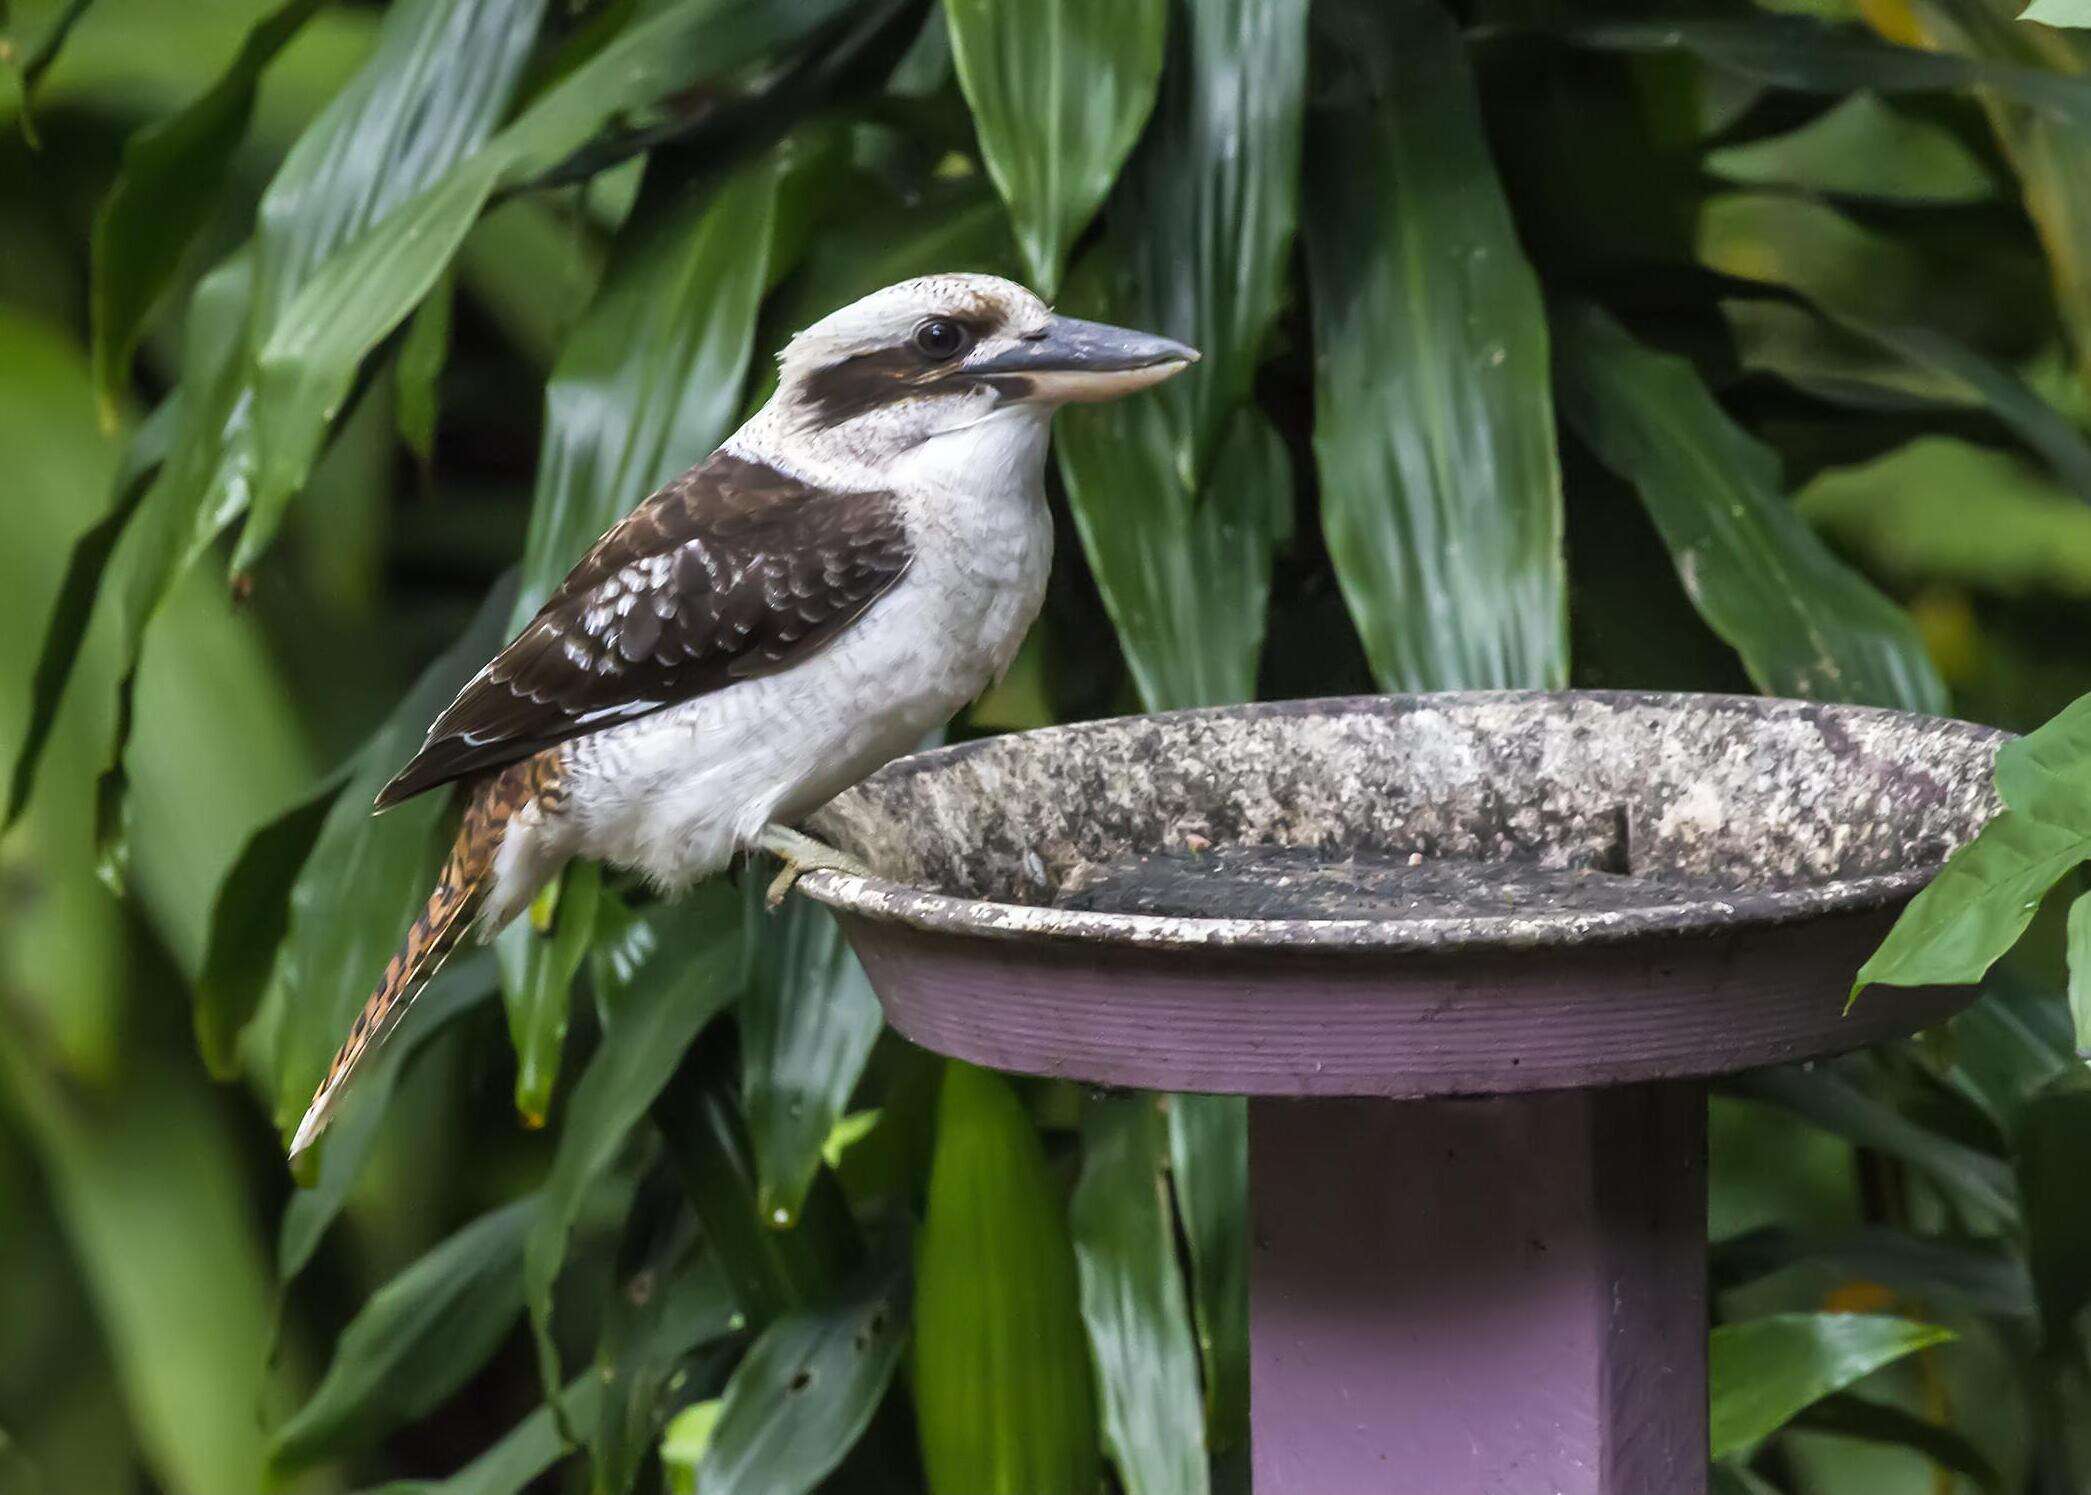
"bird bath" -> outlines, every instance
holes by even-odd
[[[835,909],[895,1028],[928,1048],[987,1066],[1096,1084],[1250,1095],[1252,1470],[1259,1495],[1698,1495],[1706,1489],[1705,1080],[1723,1073],[1844,1051],[1939,1022],[1970,1000],[1966,990],[1877,991],[1845,1014],[1851,976],[1911,895],[1990,812],[1995,734],[1959,723],[1870,709],[1723,696],[1497,693],[1296,702],[1112,720],[969,743],[900,761],[825,807],[811,825],[879,875],[809,874],[805,891]]]

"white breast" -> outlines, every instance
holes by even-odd
[[[782,673],[745,682],[574,743],[565,850],[638,869],[665,888],[680,888],[717,870],[771,822],[793,823],[945,723],[1007,667],[1042,602],[1051,555],[1051,527],[1041,485],[1045,424],[1042,413],[1019,407],[920,446],[901,472],[884,474],[901,494],[914,556],[900,581],[820,653]]]

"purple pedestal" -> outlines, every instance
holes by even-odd
[[[1251,1104],[1253,1466],[1256,1495],[1702,1495],[1707,1483],[1704,1087],[1683,1082],[1530,1096],[1401,1103],[1259,1099]]]
[[[799,886],[835,909],[895,1028],[930,1049],[992,1067],[1101,1084],[1250,1095],[1252,1468],[1257,1495],[1696,1495],[1706,1489],[1705,1078],[1854,1048],[1942,1021],[1973,997],[1966,989],[1878,993],[1846,1011],[1850,977],[1939,862],[1989,814],[1995,733],[1896,713],[1753,699],[1559,693],[1315,701],[1128,719],[967,744],[898,763],[825,807],[813,828],[880,870],[873,878],[811,873]]]

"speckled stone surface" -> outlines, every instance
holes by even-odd
[[[1123,718],[986,740],[915,756],[892,765],[821,810],[810,828],[867,861],[877,877],[813,874],[802,884],[812,896],[868,920],[986,938],[1142,946],[1446,951],[1582,945],[1657,933],[1735,929],[1897,906],[1994,810],[1989,769],[2002,734],[1962,723],[1871,709],[1738,697],[1568,692],[1349,698]]]

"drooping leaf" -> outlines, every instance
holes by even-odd
[[[916,1245],[914,1392],[926,1474],[932,1495],[1089,1495],[1100,1478],[1096,1418],[1072,1249],[1059,1185],[1025,1110],[1006,1080],[952,1060],[944,1068],[925,1223]]]
[[[1316,338],[1315,448],[1330,555],[1378,682],[1390,691],[1562,686],[1567,676],[1563,520],[1545,313],[1494,169],[1463,41],[1438,0],[1398,0],[1336,12],[1357,34],[1334,37],[1330,48],[1363,60],[1352,103],[1317,111],[1311,134],[1307,244]]]
[[[271,1466],[285,1474],[348,1450],[428,1413],[475,1373],[510,1331],[523,1306],[520,1268],[524,1239],[540,1210],[534,1195],[492,1211],[452,1234],[373,1295],[342,1334],[326,1374],[310,1399],[277,1430],[271,1448]]]
[[[2005,808],[1949,858],[1938,875],[1912,900],[1883,942],[1856,975],[1854,998],[1873,982],[1901,987],[1978,981],[2026,929],[2050,888],[2091,856],[2091,797],[2083,787],[2091,778],[2091,697],[2082,698],[2030,735],[2007,744],[1998,754],[1997,786]]]
[[[585,1194],[604,1175],[698,1033],[738,992],[740,913],[738,899],[714,882],[663,908],[650,919],[656,943],[629,981],[606,998],[604,1037],[570,1096],[553,1161],[542,1190],[543,1207],[528,1234],[522,1281],[548,1390],[559,1385],[557,1352],[551,1337],[552,1295]]]
[[[259,1005],[289,925],[291,888],[310,854],[346,775],[336,770],[308,796],[254,832],[213,899],[211,927],[203,968],[197,982],[194,1022],[199,1050],[214,1079],[229,1080],[238,1074],[238,1036]]]
[[[759,1332],[788,1312],[833,1301],[859,1264],[864,1247],[834,1177],[825,1171],[816,1174],[797,1218],[783,1229],[758,1209],[758,1183],[752,1148],[738,1105],[738,1063],[724,1044],[703,1045],[689,1055],[655,1102],[654,1118],[710,1244],[728,1278],[747,1323]]]
[[[551,927],[539,929],[535,918],[517,919],[496,940],[512,1045],[517,1057],[515,1105],[526,1126],[539,1127],[546,1121],[566,1035],[572,987],[594,935],[601,876],[598,864],[583,861],[570,864],[555,887]]]
[[[296,1122],[323,1076],[328,1062],[429,894],[443,847],[445,795],[427,794],[379,817],[368,809],[377,792],[418,749],[427,726],[498,646],[513,587],[504,582],[481,608],[459,643],[430,666],[359,753],[344,789],[332,805],[291,892],[289,925],[283,943],[279,981],[284,993],[273,1066],[275,1121],[286,1130]]]
[[[2020,13],[2019,20],[2057,27],[2074,28],[2091,27],[2091,5],[2084,0],[2034,0]]]
[[[691,1345],[727,1335],[738,1317],[733,1297],[715,1256],[704,1250],[678,1184],[668,1174],[656,1173],[646,1178],[628,1222],[616,1280],[597,1341],[595,1374],[604,1391],[589,1439],[592,1495],[621,1495],[632,1488],[663,1430],[673,1382]]]
[[[1184,1288],[1177,1268],[1165,1173],[1167,1146],[1161,1114],[1152,1097],[1125,1097],[1092,1102],[1085,1107],[1083,1172],[1069,1208],[1079,1273],[1081,1305],[1097,1376],[1103,1442],[1128,1495],[1201,1495],[1209,1488],[1197,1360]]]
[[[952,55],[977,128],[987,170],[1010,211],[1035,290],[1049,299],[1057,294],[1067,252],[1103,201],[1153,107],[1169,20],[1170,0],[945,0]]]
[[[1999,1241],[1919,1235],[1886,1226],[1872,1226],[1830,1235],[1804,1234],[1781,1226],[1770,1226],[1715,1243],[1711,1251],[1716,1290],[1742,1285],[1805,1264],[1837,1282],[1866,1281],[1927,1302],[1952,1302],[1979,1314],[2029,1321],[2036,1315],[2031,1282],[2020,1255]]]
[[[1961,1198],[2005,1220],[2016,1219],[2019,1201],[2007,1166],[1999,1159],[1902,1115],[1896,1108],[1862,1090],[1834,1068],[1820,1065],[1808,1068],[1786,1067],[1751,1071],[1723,1081],[1723,1091],[1784,1108],[1852,1142],[1906,1162],[1957,1193]]]
[[[728,431],[748,368],[775,217],[779,167],[765,159],[666,217],[614,260],[601,293],[565,345],[546,391],[546,423],[514,622],[525,621],[596,538],[664,481],[706,455]]]
[[[2017,1174],[2024,1210],[2027,1261],[2032,1274],[2047,1346],[2058,1351],[2076,1342],[2076,1322],[2091,1298],[2091,1200],[2082,1186],[2082,1162],[2091,1138],[2091,1092],[2080,1075],[2071,1075],[2041,1091],[2025,1109],[2016,1141]]]
[[[869,981],[829,912],[807,899],[793,899],[772,919],[749,925],[758,931],[754,978],[738,1009],[745,1113],[760,1180],[758,1208],[763,1218],[783,1227],[794,1221],[821,1160],[821,1149],[844,1111],[884,1020]],[[749,896],[759,896],[759,879],[747,879]]]
[[[1829,551],[1794,513],[1784,496],[1777,457],[1726,416],[1686,359],[1645,349],[1602,313],[1585,306],[1557,326],[1564,411],[1583,440],[1611,468],[1634,484],[1671,553],[1687,593],[1710,626],[1738,652],[1753,681],[1769,693],[1891,706],[1936,713],[1946,706],[1945,690],[1908,616]]]
[[[838,1306],[793,1311],[765,1329],[726,1385],[718,1418],[698,1469],[697,1486],[706,1495],[805,1495],[836,1467],[864,1433],[898,1366],[907,1336],[906,1305],[898,1280],[890,1275],[876,1282],[867,1294]]]
[[[1189,1248],[1195,1317],[1204,1376],[1207,1429],[1216,1454],[1247,1446],[1249,1401],[1247,1100],[1241,1096],[1173,1095],[1168,1102],[1171,1173],[1177,1210]]]
[[[401,438],[426,474],[431,468],[440,409],[439,385],[449,350],[454,289],[447,274],[423,301],[413,317],[400,347],[396,368],[396,418]]]
[[[1916,203],[1969,203],[1989,200],[1998,194],[1994,174],[1952,130],[1886,105],[1871,92],[1859,92],[1797,130],[1708,152],[1705,169],[1722,180],[1748,186],[1795,188],[1837,196]]]
[[[492,955],[479,952],[456,957],[434,978],[372,1060],[345,1102],[320,1151],[316,1176],[293,1195],[284,1207],[277,1243],[276,1271],[279,1282],[288,1283],[306,1268],[326,1232],[344,1209],[378,1138],[380,1128],[405,1066],[451,1021],[489,997],[496,981]]]
[[[1716,1460],[1737,1452],[1776,1432],[1803,1409],[1903,1357],[1953,1338],[1947,1330],[1898,1318],[1850,1314],[1784,1314],[1715,1328],[1709,1356],[1711,1451]]]
[[[320,0],[287,0],[255,24],[223,75],[181,112],[142,128],[126,142],[120,171],[97,215],[92,240],[90,299],[94,380],[106,423],[112,423],[128,377],[130,357],[148,316],[175,279],[187,249],[209,221],[253,112],[262,73],[318,7]]]

